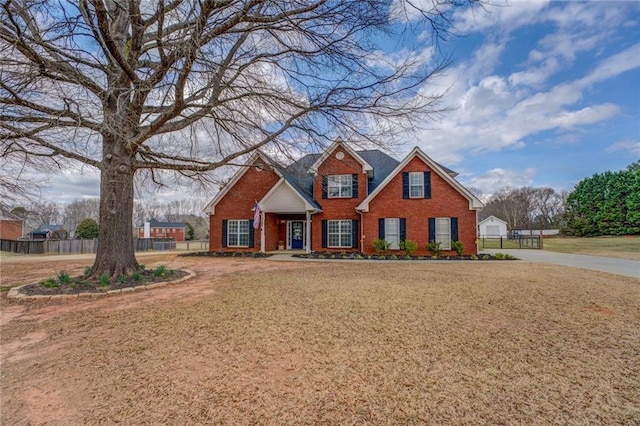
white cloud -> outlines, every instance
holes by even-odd
[[[620,152],[627,153],[631,156],[635,156],[640,158],[640,141],[635,141],[630,140],[626,141],[620,141],[613,144],[606,149],[606,151],[611,153],[614,152]]]
[[[519,187],[532,185],[536,172],[535,168],[528,168],[524,170],[519,170],[500,168],[496,168],[486,172],[481,175],[469,178],[465,180],[463,176],[459,179],[463,182],[465,186],[480,189],[483,194],[492,194],[506,187]]]

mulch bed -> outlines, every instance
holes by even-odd
[[[175,281],[190,274],[182,270],[175,270],[162,276],[155,276],[154,270],[148,269],[139,271],[139,279],[135,280],[131,277],[123,277],[122,280],[117,280],[106,285],[102,285],[101,281],[95,278],[91,279],[87,279],[82,276],[72,277],[70,283],[64,283],[57,280],[55,276],[51,278],[49,283],[42,281],[25,285],[19,288],[18,292],[29,296],[40,295],[54,295],[90,293],[94,293],[101,294],[109,291],[127,288],[133,288],[156,283]]]
[[[259,258],[263,258],[273,256],[269,253],[255,252],[212,252],[206,251],[204,252],[193,252],[180,254],[177,256],[192,257],[196,256],[209,257],[240,257]]]
[[[409,256],[401,254],[381,255],[368,255],[356,252],[342,252],[338,253],[332,252],[315,252],[307,254],[294,254],[293,257],[315,259],[333,259],[356,260],[400,260],[413,261],[436,260],[449,260],[453,261],[458,260],[518,260],[512,256],[500,255],[496,256],[487,254],[483,254],[476,256],[469,255],[457,256],[441,256],[437,257],[426,255],[417,256],[415,255]]]

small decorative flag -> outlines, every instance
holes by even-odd
[[[257,201],[256,200],[254,207],[255,212],[254,214],[254,218],[253,225],[254,229],[259,229],[260,227],[261,215],[261,211],[258,205]]]

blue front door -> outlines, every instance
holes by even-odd
[[[304,229],[305,223],[302,221],[291,221],[290,236],[291,240],[290,245],[292,249],[304,249]]]

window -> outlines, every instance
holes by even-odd
[[[399,222],[400,222],[398,218],[387,218],[384,225],[385,227],[385,236],[384,238],[386,242],[390,243],[390,249],[399,249],[400,233],[400,227]]]
[[[327,229],[328,239],[328,247],[335,247],[352,248],[352,220],[329,220]]]
[[[424,198],[424,172],[409,172],[409,194],[410,198]]]
[[[451,229],[450,218],[436,218],[435,221],[435,233],[436,231],[435,240],[441,243],[441,248],[448,250],[451,248]]]
[[[331,175],[327,177],[327,192],[328,198],[352,198],[352,175],[348,174],[346,175]]]
[[[228,220],[227,225],[227,245],[230,247],[249,247],[249,239],[250,225],[249,220]]]

